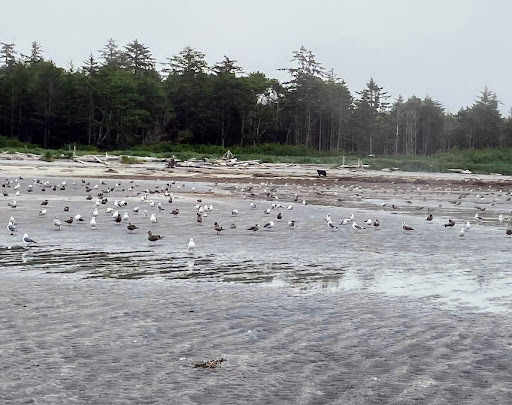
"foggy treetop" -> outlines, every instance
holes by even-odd
[[[345,83],[334,71],[324,68],[311,51],[302,47],[291,54],[290,67],[277,67],[288,72],[289,80],[282,83],[259,72],[245,72],[236,60],[227,57],[212,66],[207,64],[204,54],[191,47],[184,48],[179,54],[169,57],[163,71],[158,71],[150,49],[136,40],[121,47],[111,38],[102,49],[94,53],[80,66],[57,67],[52,61],[45,59],[40,45],[34,41],[29,56],[18,53],[14,44],[0,43],[0,135],[48,147],[58,147],[72,142],[91,145],[104,149],[123,148],[162,141],[210,144],[228,146],[275,142],[304,145],[320,150],[341,150],[379,154],[428,154],[454,147],[475,148],[512,146],[512,119],[501,117],[497,95],[485,87],[471,106],[462,109],[456,114],[446,113],[441,102],[430,98],[391,96],[378,83],[377,78],[369,78],[365,88],[349,90]]]

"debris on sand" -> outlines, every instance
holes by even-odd
[[[227,361],[227,359],[223,358],[219,358],[219,359],[207,361],[208,362],[202,362],[196,363],[194,364],[194,368],[198,368],[213,369],[219,367],[222,362]]]

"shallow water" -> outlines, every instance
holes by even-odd
[[[446,201],[455,199],[460,193],[441,190],[401,190],[399,185],[393,192],[373,189],[349,190],[342,188],[299,190],[303,195],[309,192],[312,199],[323,193],[332,196],[334,204],[341,195],[346,201],[341,203],[344,207],[293,204],[293,210],[286,209],[296,191],[292,186],[282,186],[273,192],[280,195],[283,208],[275,208],[269,216],[263,212],[273,201],[260,200],[265,187],[254,186],[256,210],[250,209],[246,192],[240,192],[239,186],[189,183],[184,187],[173,185],[174,202],[170,205],[164,195],[151,194],[146,202],[140,202],[137,192],[159,185],[163,189],[166,182],[139,181],[132,184],[125,180],[112,194],[106,194],[110,203],[99,207],[98,230],[91,230],[88,224],[95,200],[85,201],[86,194],[80,181],[67,179],[67,191],[40,191],[37,186],[32,193],[25,192],[29,181],[23,180],[17,208],[13,210],[6,205],[15,191],[11,188],[0,209],[0,223],[6,224],[12,214],[18,222],[18,235],[10,236],[5,230],[0,239],[0,266],[25,271],[41,271],[51,273],[73,273],[81,278],[152,279],[169,280],[189,279],[205,282],[258,283],[277,288],[294,288],[312,292],[325,289],[372,292],[390,296],[428,299],[445,308],[464,308],[474,311],[504,311],[512,308],[512,267],[510,263],[512,239],[505,236],[504,227],[495,220],[498,212],[509,212],[511,207],[504,197],[484,215],[490,219],[477,224],[472,218],[475,204],[483,202],[473,193],[457,208]],[[379,218],[380,228],[369,227],[360,233],[347,225],[331,231],[323,220],[328,212],[337,224],[352,212],[360,224],[368,218]],[[127,220],[117,225],[104,210],[113,204],[114,199],[125,199],[129,206],[118,211],[129,213],[130,221],[141,228],[132,233],[126,231]],[[195,222],[196,198],[215,206],[201,225]],[[59,232],[51,223],[55,214],[62,220],[81,212],[85,219],[85,223],[64,224]],[[256,223],[262,224],[274,219],[275,225],[272,230],[260,229],[255,235],[246,229]],[[21,246],[19,242],[24,231],[39,243],[29,248]],[[145,236],[148,228],[166,238],[152,244]],[[474,224],[462,239],[457,234],[467,218]],[[436,209],[433,223],[426,222],[427,208],[437,207],[441,202],[445,207]],[[144,209],[157,215],[159,224],[151,224],[142,214]],[[43,199],[50,200],[45,218],[37,216]],[[189,237],[194,238],[197,247],[192,255],[186,250]],[[212,225],[216,221],[227,229],[217,236]],[[455,228],[444,228],[448,215],[457,221]],[[406,232],[401,229],[402,220],[414,227],[415,232]],[[164,212],[148,206],[151,199],[165,207]],[[169,215],[173,208],[180,208],[179,216]],[[294,228],[286,224],[291,218],[297,221]],[[283,221],[276,220],[277,212],[283,212]],[[134,206],[141,206],[139,214],[131,212]],[[237,216],[230,215],[233,208],[240,210]],[[134,191],[120,191],[136,184]],[[388,208],[392,203],[401,207],[395,210]],[[348,198],[354,194],[360,194],[354,201]],[[70,206],[70,212],[63,212],[63,206]],[[382,201],[388,202],[386,208],[380,205]],[[116,182],[108,179],[108,187]],[[232,222],[238,228],[229,229]]]

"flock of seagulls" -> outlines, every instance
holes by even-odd
[[[43,194],[48,190],[63,191],[70,187],[74,189],[84,188],[86,196],[85,200],[91,202],[90,220],[85,218],[79,213],[69,215],[71,202],[67,199],[63,211],[68,215],[62,222],[58,215],[53,216],[53,228],[60,232],[63,226],[70,226],[74,224],[88,222],[91,230],[98,230],[98,219],[104,224],[104,216],[110,217],[115,224],[125,223],[128,234],[134,233],[142,227],[142,223],[133,223],[129,211],[141,221],[141,213],[143,219],[153,225],[159,224],[159,216],[168,214],[175,217],[180,215],[180,208],[169,206],[156,200],[164,196],[168,204],[174,204],[173,187],[185,188],[185,184],[180,185],[173,181],[150,189],[139,190],[139,185],[133,181],[125,183],[118,180],[114,186],[109,186],[103,179],[93,186],[91,181],[83,179],[69,184],[65,181],[55,183],[34,179],[27,187],[27,192],[33,192],[37,186]],[[261,230],[270,230],[283,220],[285,211],[292,212],[294,204],[283,204],[274,202],[260,211],[269,219],[244,228],[254,235]],[[368,218],[357,223],[353,213],[338,221],[333,221],[329,212],[325,218],[326,225],[332,231],[348,225],[357,233],[363,232],[369,227],[378,229],[381,225],[379,219]],[[214,208],[212,204],[206,204],[198,197],[195,206],[195,220],[201,226],[209,214],[213,215]],[[23,177],[5,180],[2,185],[4,197],[9,197],[9,189],[17,190],[15,195],[19,196]],[[50,208],[55,211],[55,201],[43,199],[37,217],[45,218]],[[512,235],[512,216],[500,214],[497,219],[499,223],[507,224],[506,235]],[[112,204],[110,196],[115,191],[130,192],[133,196],[130,201],[115,199]],[[11,215],[7,225],[7,231],[14,236],[18,229],[16,219]],[[166,237],[147,230],[147,240],[151,243],[159,241]],[[217,221],[211,220],[215,234],[222,235],[226,229]],[[470,220],[464,220],[465,224],[459,229],[459,236],[463,237],[472,226]],[[8,201],[7,206],[16,211],[24,210],[15,199]],[[264,192],[269,200],[280,200],[274,188]],[[478,211],[474,216],[475,221],[484,221],[483,213],[485,208],[477,207]],[[197,245],[191,237],[187,245],[189,253],[193,253]],[[30,245],[37,243],[25,233],[22,239],[25,244]],[[413,232],[414,228],[403,221],[401,227],[404,232]],[[455,220],[449,219],[442,225],[446,228],[453,228],[456,224]],[[239,208],[234,208],[229,211],[234,219],[241,215]],[[249,201],[248,209],[257,211],[258,207],[254,201]],[[289,227],[296,227],[296,219],[288,219],[286,222]],[[430,212],[426,218],[427,223],[434,223],[434,215]],[[460,206],[463,195],[453,203]],[[232,222],[228,229],[237,229],[236,223]],[[293,197],[293,202],[300,202],[296,192]],[[251,191],[252,187],[248,187],[249,196],[256,197]],[[395,210],[400,208],[395,204],[390,207]],[[133,199],[139,199],[134,207]],[[302,205],[307,205],[306,200],[302,200]],[[388,204],[382,203],[383,208]]]

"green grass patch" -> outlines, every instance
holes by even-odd
[[[54,158],[51,152],[50,151],[47,151],[41,156],[40,160],[48,162],[50,162],[54,161]]]
[[[120,160],[121,163],[126,164],[134,164],[141,163],[141,160],[131,156],[121,155]]]

